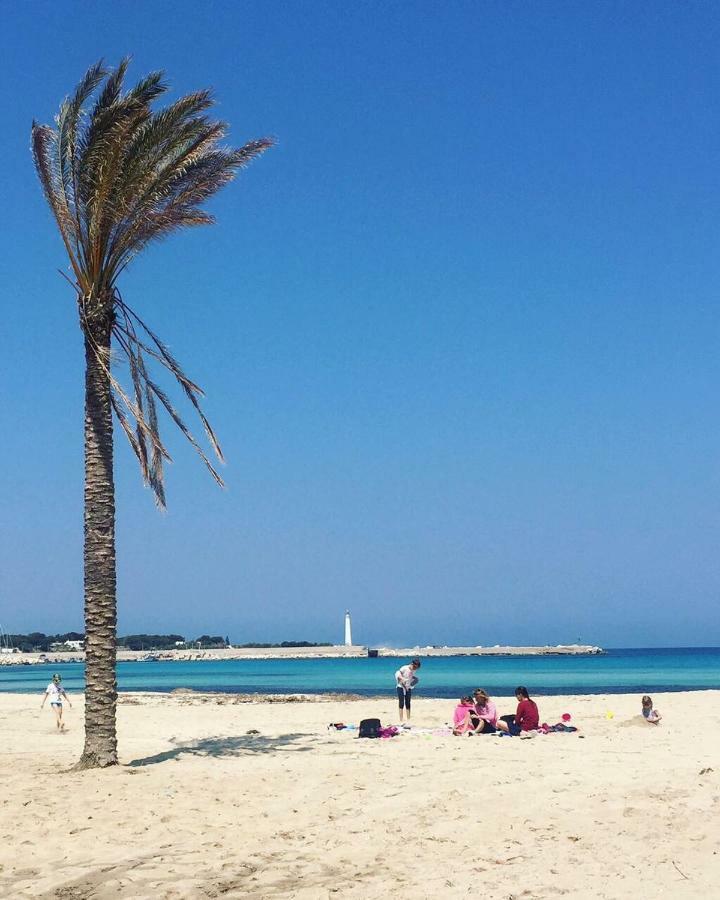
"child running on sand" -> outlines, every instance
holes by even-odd
[[[62,720],[63,710],[63,700],[67,701],[68,705],[73,707],[61,683],[62,680],[60,675],[56,673],[52,677],[51,683],[47,687],[41,705],[41,709],[43,708],[46,700],[50,697],[50,706],[55,713],[56,721],[56,728],[60,731],[65,731],[65,726]]]
[[[662,718],[659,711],[653,708],[653,702],[651,697],[645,694],[642,698],[642,714],[648,723],[658,725]]]

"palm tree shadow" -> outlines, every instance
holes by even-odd
[[[176,742],[174,738],[170,742],[176,744],[173,748],[150,756],[138,758],[127,763],[127,767],[133,768],[156,764],[172,760],[177,760],[183,755],[219,758],[227,758],[260,753],[289,752],[304,752],[312,749],[311,744],[315,739],[314,735],[295,733],[271,737],[256,735],[209,737],[185,743]]]

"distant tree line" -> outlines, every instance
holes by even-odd
[[[184,636],[176,634],[163,635],[151,634],[136,634],[119,637],[117,643],[118,649],[131,650],[164,650],[175,649],[178,644],[185,645],[185,640]]]
[[[184,636],[176,634],[163,635],[151,634],[136,634],[118,638],[118,649],[148,651],[175,649],[180,646],[208,649],[220,649],[232,646],[228,637],[203,635],[188,641]],[[54,644],[62,644],[68,641],[83,641],[85,637],[84,633],[72,632],[48,635],[40,632],[33,632],[28,634],[10,634],[6,636],[9,645],[25,652],[49,652]],[[251,642],[234,645],[241,648],[250,649],[320,647],[331,646],[330,642],[284,641],[280,643],[269,643]]]
[[[81,633],[71,632],[60,634],[47,635],[39,632],[35,632],[27,634],[8,634],[4,637],[10,647],[17,648],[23,652],[48,652],[53,644],[63,643],[67,641],[80,641],[84,640],[85,635]]]

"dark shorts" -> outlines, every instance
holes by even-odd
[[[398,701],[400,709],[404,708],[410,710],[411,702],[411,697],[412,691],[409,689],[407,690],[401,687],[397,687],[397,691]]]
[[[482,728],[481,732],[479,729],[478,733],[487,734],[495,733],[497,731],[496,726],[488,722],[483,720]]]
[[[500,717],[508,726],[509,733],[514,736],[518,736],[521,732],[520,726],[516,724],[515,717],[514,715],[508,715]]]

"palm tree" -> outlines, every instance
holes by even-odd
[[[139,462],[144,482],[151,487],[158,507],[164,507],[163,463],[171,459],[159,435],[158,410],[163,407],[204,461],[215,480],[222,485],[221,478],[167,396],[151,375],[151,361],[170,371],[199,417],[214,453],[222,461],[220,446],[200,406],[201,389],[186,376],[166,346],[120,295],[118,276],[147,245],[187,226],[207,225],[215,221],[201,206],[249,162],[273,145],[269,138],[252,141],[237,150],[220,146],[227,124],[209,119],[207,112],[214,102],[209,91],[194,92],[155,112],[151,104],[167,90],[162,72],[153,72],[127,91],[123,84],[129,60],[124,58],[114,70],[105,68],[101,61],[89,69],[72,96],[63,101],[53,126],[32,123],[32,144],[35,166],[69,258],[85,352],[85,398],[84,577],[86,680],[85,746],[78,768],[105,766],[117,763],[116,714],[116,575],[113,461],[113,411]],[[125,390],[116,376],[116,357],[127,361],[132,387]]]

